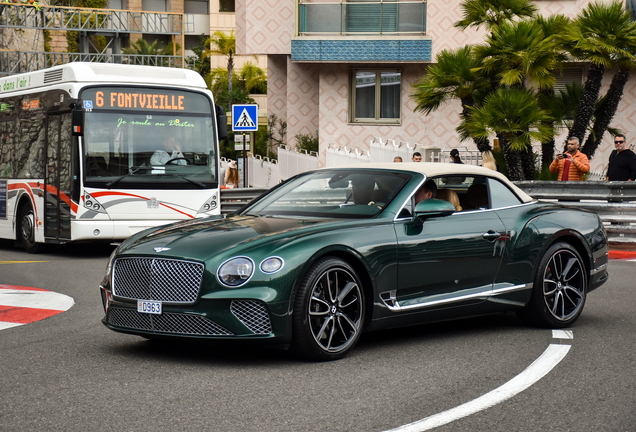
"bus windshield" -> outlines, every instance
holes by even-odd
[[[193,92],[150,88],[102,87],[85,89],[81,96],[86,109],[84,133],[84,184],[89,187],[131,189],[184,189],[211,188],[218,187],[215,127],[211,101],[203,94]]]

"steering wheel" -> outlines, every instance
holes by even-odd
[[[171,164],[173,161],[184,160],[186,161],[186,165],[188,164],[188,160],[184,157],[175,157],[177,158],[173,158],[167,161],[164,165]]]

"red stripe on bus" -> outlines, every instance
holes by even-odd
[[[112,195],[119,196],[126,196],[138,198],[148,201],[151,199],[145,197],[128,193],[120,192],[96,192],[90,194],[95,198]],[[175,208],[163,203],[158,203],[161,205],[176,212],[180,213],[190,218],[194,219],[194,216],[179,210]]]
[[[0,284],[0,289],[22,290],[35,291],[48,291],[45,289],[43,289],[32,287],[17,286],[4,284]]]
[[[17,307],[13,306],[4,306],[0,305],[0,321],[5,322],[17,323],[24,324],[44,319],[62,312],[64,312],[59,310]]]

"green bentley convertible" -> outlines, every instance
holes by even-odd
[[[100,289],[105,312],[103,323],[111,330],[152,338],[174,337],[260,341],[291,348],[304,357],[315,360],[331,360],[344,357],[354,347],[362,332],[476,315],[513,311],[528,324],[560,329],[575,323],[583,309],[587,294],[607,281],[608,246],[606,233],[596,213],[535,201],[497,172],[470,165],[435,163],[369,164],[307,172],[282,183],[232,215],[198,219],[146,230],[125,240],[112,255]]]

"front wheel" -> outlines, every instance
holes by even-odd
[[[296,296],[293,312],[293,331],[292,346],[302,357],[317,361],[325,361],[343,358],[354,346],[360,337],[364,323],[365,310],[364,293],[360,280],[355,271],[346,261],[333,257],[325,257],[314,263],[305,276]]]
[[[27,203],[22,206],[20,212],[20,223],[19,227],[20,231],[20,237],[22,245],[27,252],[34,254],[42,251],[44,244],[36,243],[35,238],[36,220],[34,211],[32,205]]]
[[[518,313],[523,320],[539,326],[551,328],[561,328],[568,327],[576,321],[582,312],[585,303],[587,290],[587,279],[586,268],[577,249],[566,243],[556,243],[549,248],[542,258],[535,277],[532,297],[527,307]]]

